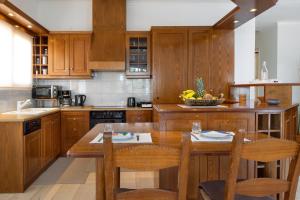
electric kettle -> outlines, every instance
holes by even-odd
[[[86,95],[75,95],[75,106],[84,106],[84,104],[86,100]]]

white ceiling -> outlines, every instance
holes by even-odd
[[[213,25],[232,10],[236,5],[230,0],[127,0],[127,30],[150,30],[150,26],[209,26]],[[25,12],[31,16],[48,29],[52,31],[69,30],[92,30],[92,3],[91,5],[92,0],[13,0],[9,0]]]
[[[299,22],[300,22],[300,0],[279,0],[277,4],[273,7],[256,18],[256,29],[258,30],[262,30],[266,27],[268,27],[282,21]]]

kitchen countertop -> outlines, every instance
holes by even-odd
[[[145,108],[135,107],[117,106],[85,106],[81,107],[72,106],[68,107],[65,107],[61,108],[61,111],[90,111],[113,110],[136,110],[134,111],[143,110],[153,110],[153,108]]]
[[[56,108],[54,109],[49,111],[45,111],[41,113],[37,114],[27,114],[29,115],[21,114],[0,114],[0,122],[22,122],[34,119],[40,118],[44,116],[58,112],[60,112],[60,108]]]
[[[160,104],[154,105],[153,109],[158,112],[160,113],[175,112],[227,112],[225,111],[232,112],[247,112],[268,111],[277,111],[282,112],[294,107],[299,106],[299,104],[295,104],[283,105],[281,104],[277,106],[271,106],[265,103],[255,104],[241,104],[238,103],[234,104],[223,104],[219,107],[211,107],[207,106],[202,108],[183,108],[179,106],[177,105],[179,104]]]
[[[21,114],[0,114],[0,122],[22,122],[34,119],[40,118],[47,115],[55,113],[61,111],[88,111],[115,110],[133,110],[135,111],[152,110],[152,108],[129,107],[98,107],[90,106],[78,107],[73,106],[69,107],[57,108],[50,111],[46,111],[38,114],[31,114],[27,115]]]

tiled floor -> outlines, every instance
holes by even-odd
[[[60,158],[44,173],[22,194],[0,194],[0,200],[84,200],[95,200],[95,159],[78,159]],[[158,183],[158,174],[153,172],[137,172],[123,171],[121,174],[121,186],[129,188],[146,188],[157,187]]]
[[[44,173],[22,194],[0,194],[0,200],[95,200],[95,159],[78,159],[60,158]],[[158,186],[158,173],[150,172],[132,172],[123,170],[121,174],[121,187],[134,188],[149,188]],[[300,200],[300,186],[298,186],[299,193],[296,199]]]

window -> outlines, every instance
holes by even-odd
[[[31,87],[32,83],[32,37],[18,30],[11,25],[5,22],[0,20],[0,87]]]

